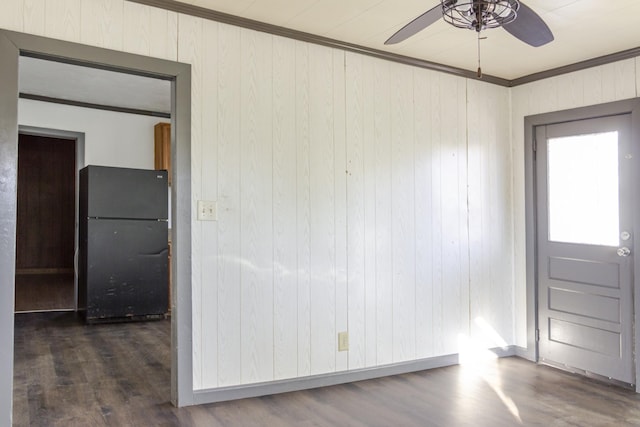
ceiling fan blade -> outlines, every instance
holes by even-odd
[[[398,31],[387,40],[384,44],[387,45],[399,43],[416,34],[435,22],[442,17],[442,5],[438,5],[424,13],[413,20]]]
[[[520,6],[517,14],[517,18],[512,22],[503,26],[505,30],[518,39],[534,47],[538,47],[546,44],[554,40],[554,36],[545,22],[530,8],[520,2]]]

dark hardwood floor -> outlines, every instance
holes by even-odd
[[[170,321],[84,326],[73,312],[15,314],[14,425],[21,426],[321,426],[508,426],[526,425],[563,426],[640,426],[640,397],[633,392],[515,358],[491,360],[467,366],[456,366],[337,386],[271,396],[177,409],[169,404],[170,384]]]
[[[72,310],[75,308],[74,299],[74,273],[65,273],[63,274],[17,274],[15,278],[15,312],[22,312],[50,310]]]

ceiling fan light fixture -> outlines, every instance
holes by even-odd
[[[520,4],[518,0],[441,0],[442,11],[444,20],[455,27],[471,29],[478,32],[490,28],[496,28],[508,24],[516,19]]]

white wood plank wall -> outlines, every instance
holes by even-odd
[[[480,317],[509,344],[514,344],[513,268],[514,234],[513,193],[512,172],[509,89],[225,25],[119,0],[4,0],[0,27],[192,64],[192,207],[199,199],[218,200],[218,222],[192,222],[194,386],[197,390],[362,368],[459,352],[460,336],[482,337],[484,329],[473,322]],[[350,332],[350,351],[338,352],[337,333]],[[603,84],[600,97],[613,90],[617,97],[628,89]],[[629,73],[629,66],[605,70],[617,77]],[[517,92],[521,103],[530,102],[525,87]],[[580,103],[578,86],[572,96]]]
[[[474,81],[468,83],[468,150],[469,222],[470,298],[470,319],[471,335],[477,343],[486,347],[501,347],[505,342],[495,342],[493,331],[486,329],[489,324],[507,343],[513,335],[513,288],[501,284],[512,282],[513,262],[513,219],[510,213],[512,201],[511,166],[512,161],[509,135],[510,123],[506,120],[486,121],[487,111],[498,118],[509,117],[509,93],[507,88],[494,88]]]
[[[524,120],[526,116],[632,98],[640,96],[640,58],[633,58],[547,79],[516,87],[511,90],[511,104],[513,168],[513,184],[514,252],[515,288],[514,303],[516,315],[515,324],[516,344],[523,347],[527,346],[526,325],[525,221],[524,182]]]

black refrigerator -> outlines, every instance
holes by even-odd
[[[149,170],[96,166],[87,166],[80,171],[79,211],[78,306],[88,323],[142,320],[164,317],[168,307],[168,192],[167,170]]]

